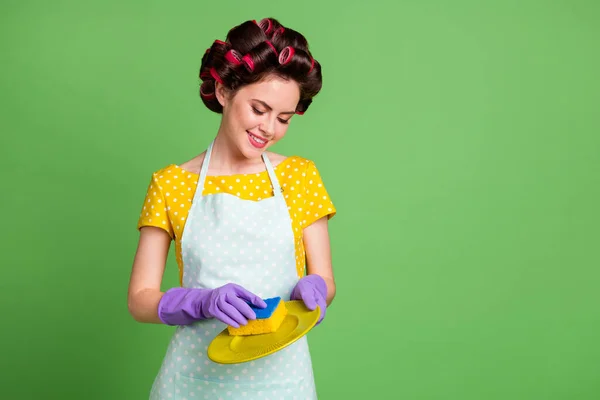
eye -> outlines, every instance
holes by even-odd
[[[266,112],[263,112],[254,107],[252,107],[253,112],[258,115],[262,115]]]
[[[283,124],[289,124],[289,120],[281,119],[283,118],[278,118],[279,122]]]

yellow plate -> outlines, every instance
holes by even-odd
[[[229,335],[227,328],[214,338],[208,349],[208,356],[213,362],[224,364],[233,364],[246,362],[260,358],[276,352],[288,346],[298,340],[314,327],[320,315],[319,307],[312,311],[307,308],[302,301],[298,300],[284,302],[288,312],[284,320],[276,332],[257,335],[239,336]]]

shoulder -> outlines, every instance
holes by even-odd
[[[309,172],[316,168],[314,162],[307,158],[297,155],[287,156],[280,156],[280,158],[273,158],[269,155],[271,161],[277,174],[280,178],[297,180],[306,177]]]
[[[162,167],[152,172],[152,182],[157,185],[158,185],[161,190],[165,187],[175,186],[178,184],[186,184],[189,182],[197,180],[197,174],[192,172],[186,167],[186,163],[180,165],[173,163]]]
[[[275,169],[276,174],[284,187],[289,185],[295,188],[300,188],[304,190],[310,185],[314,183],[322,185],[320,174],[315,163],[312,159],[297,155],[293,155],[284,159]]]
[[[198,175],[200,171],[206,153],[205,151],[200,154],[187,161],[175,166],[185,172]]]
[[[275,153],[267,152],[267,155],[272,163],[276,169],[293,169],[297,171],[304,170],[308,167],[314,167],[314,162],[311,160],[301,156],[297,155],[287,156]]]

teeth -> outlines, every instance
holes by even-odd
[[[259,138],[254,135],[251,134],[251,135],[254,139],[256,141],[261,144],[264,144],[265,142],[266,141]]]

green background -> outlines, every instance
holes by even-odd
[[[339,212],[330,224],[338,294],[323,325],[309,334],[320,399],[600,399],[599,228],[600,218],[599,59],[600,3],[593,1],[321,1],[286,2],[122,1],[2,1],[0,17],[2,223],[0,292],[2,308],[0,397],[8,399],[146,399],[173,328],[135,323],[126,310],[126,291],[138,235],[135,227],[151,173],[172,162],[180,163],[203,151],[217,130],[218,116],[209,112],[198,98],[197,73],[203,51],[240,21],[273,16],[307,36],[314,54],[323,65],[324,88],[304,117],[296,118],[276,151],[314,159]],[[172,251],[163,287],[177,284],[177,269]]]

